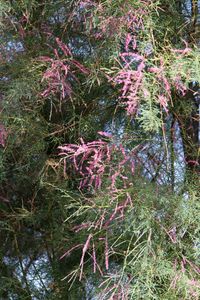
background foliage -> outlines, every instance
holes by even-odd
[[[100,1],[82,0],[39,1],[33,0],[8,1],[0,0],[0,109],[1,113],[0,130],[0,259],[0,299],[7,299],[164,299],[200,299],[199,265],[200,261],[199,142],[199,1],[104,0]]]

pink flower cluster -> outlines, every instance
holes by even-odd
[[[143,28],[143,19],[147,12],[146,8],[139,8],[134,11],[131,8],[126,15],[122,17],[123,19],[123,24],[126,24],[126,27],[129,32],[126,36],[124,45],[125,51],[120,54],[120,58],[124,67],[119,71],[115,77],[111,79],[115,84],[122,86],[121,95],[121,99],[125,102],[126,106],[127,114],[133,116],[137,111],[140,95],[143,89],[143,82],[145,67],[145,57],[141,54],[139,52],[137,48],[137,38],[138,34]]]
[[[128,115],[132,115],[136,113],[138,108],[140,99],[142,94],[145,98],[150,95],[148,90],[144,86],[145,75],[146,76],[145,72],[153,73],[157,82],[159,88],[159,92],[156,96],[157,101],[167,114],[168,112],[168,104],[171,99],[171,95],[172,87],[179,93],[183,96],[185,95],[188,89],[181,77],[179,73],[173,78],[169,79],[168,75],[168,71],[163,59],[161,58],[159,64],[151,67],[147,67],[147,57],[142,55],[138,53],[137,46],[136,35],[128,33],[125,42],[125,48],[126,52],[120,54],[120,57],[123,63],[123,67],[118,73],[116,77],[112,79],[116,84],[122,84],[121,98],[126,100],[126,107]],[[175,53],[181,57],[190,53],[191,49],[186,46],[186,48],[182,50],[171,50]],[[133,51],[129,52],[128,51],[131,45],[132,50]],[[134,64],[138,65],[134,71]],[[181,68],[181,63],[179,67]]]
[[[125,99],[127,107],[126,108],[128,115],[132,115],[136,113],[139,101],[139,95],[141,91],[143,82],[143,73],[145,66],[145,62],[144,64],[145,59],[144,57],[140,55],[135,53],[127,52],[128,53],[123,53],[120,55],[122,60],[125,64],[124,68],[120,71],[114,79],[114,83],[122,85],[122,92],[121,99]],[[137,64],[136,70],[132,70],[131,65],[132,63]]]
[[[81,176],[80,188],[89,187],[93,187],[96,189],[100,189],[102,185],[102,176],[107,175],[111,181],[111,189],[115,189],[116,182],[119,177],[125,185],[127,178],[124,173],[128,171],[124,167],[130,166],[132,174],[134,171],[134,164],[133,160],[132,155],[126,153],[126,151],[122,145],[117,146],[106,141],[99,140],[91,142],[86,143],[80,138],[81,143],[77,145],[78,144],[69,144],[59,147],[60,155],[66,160],[70,161],[73,165],[75,172]],[[109,137],[111,136],[107,133],[99,132],[99,134]]]
[[[42,80],[43,81],[47,82],[47,88],[41,93],[42,97],[47,97],[52,94],[52,95],[59,94],[61,100],[65,99],[66,97],[70,97],[72,93],[72,83],[78,80],[75,74],[77,70],[78,71],[83,74],[87,74],[90,72],[83,65],[73,58],[71,51],[68,46],[61,41],[56,37],[56,42],[59,48],[63,53],[65,57],[64,59],[59,56],[57,49],[54,49],[55,58],[51,58],[47,56],[40,57],[40,61],[50,63],[50,67],[44,72]]]
[[[187,90],[187,88],[182,79],[181,76],[177,75],[172,78],[168,77],[168,65],[165,64],[164,58],[161,57],[159,62],[156,61],[152,67],[149,67],[148,54],[144,51],[143,55],[139,47],[139,34],[143,28],[143,22],[145,17],[148,13],[148,9],[139,8],[135,14],[130,10],[128,14],[123,17],[127,28],[127,34],[124,43],[124,51],[119,56],[122,63],[121,68],[117,74],[117,75],[110,79],[113,83],[121,86],[121,94],[120,99],[122,99],[126,106],[127,114],[131,116],[136,114],[142,98],[146,98],[150,97],[150,93],[145,86],[145,81],[148,80],[147,73],[152,73],[154,80],[154,84],[157,83],[157,95],[153,95],[156,101],[165,112],[168,113],[168,104],[171,99],[171,92],[173,87],[178,93],[184,96]],[[191,50],[185,41],[182,41],[186,44],[184,49],[172,49],[171,51],[177,56],[182,57],[190,54]]]

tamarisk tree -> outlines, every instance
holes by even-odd
[[[9,1],[0,0],[0,107],[1,111],[0,136],[0,250],[1,262],[0,299],[108,299],[112,300],[145,299],[200,299],[200,230],[199,173],[200,163],[199,140],[200,73],[199,32],[199,1],[107,0],[59,0],[41,1],[33,0]]]

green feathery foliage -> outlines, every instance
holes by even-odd
[[[198,3],[192,0],[193,9],[187,11],[187,1],[175,1],[127,0],[80,1],[58,0],[54,1],[16,0],[0,2],[0,115],[0,244],[0,299],[52,299],[147,300],[200,299],[199,265],[200,261],[199,146],[199,68]]]

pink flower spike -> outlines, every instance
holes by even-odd
[[[131,35],[129,32],[126,37],[125,45],[125,49],[127,53],[128,52],[128,48],[130,43],[132,39]]]
[[[8,135],[6,130],[3,124],[0,124],[0,145],[3,147],[5,147],[6,139],[7,139],[7,135]]]
[[[163,107],[166,112],[167,113],[168,113],[168,109],[167,108],[168,104],[168,100],[165,96],[161,95],[159,95],[158,98],[158,100],[161,106]]]
[[[83,272],[84,258],[87,251],[89,247],[90,241],[92,237],[92,234],[90,234],[87,239],[82,250],[82,255],[80,263],[81,270],[79,278],[80,282],[81,281]]]
[[[105,137],[112,138],[112,134],[106,132],[100,131],[98,131],[98,134]]]
[[[96,273],[96,269],[97,263],[96,258],[96,254],[94,242],[93,243],[93,272]]]
[[[106,235],[105,242],[105,266],[107,271],[109,268],[109,261],[108,246],[108,242],[107,237]]]
[[[56,38],[56,41],[58,45],[65,55],[66,56],[72,56],[71,50],[68,48],[66,44],[65,45],[62,41],[61,42],[59,38]]]

